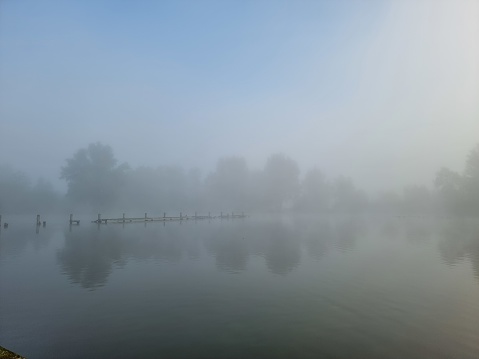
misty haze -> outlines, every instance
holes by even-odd
[[[137,1],[3,1],[0,7],[0,357],[51,358],[479,358],[479,2],[474,0],[372,1]]]

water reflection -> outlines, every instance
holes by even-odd
[[[345,252],[350,251],[355,247],[357,237],[360,235],[364,235],[366,229],[365,225],[361,219],[353,217],[341,219],[337,222],[335,226],[336,238],[336,246],[341,252]]]
[[[129,259],[142,260],[152,259],[161,261],[178,262],[185,255],[191,259],[198,257],[199,249],[193,233],[182,235],[175,226],[160,227],[160,232],[158,226],[152,226],[134,225],[123,227],[119,225],[103,226],[99,229],[95,226],[84,228],[75,228],[71,231],[64,231],[65,243],[63,248],[58,251],[57,256],[58,262],[62,268],[63,273],[67,275],[72,283],[79,284],[85,288],[94,289],[105,284],[113,268],[121,268],[127,263]]]
[[[475,277],[479,280],[479,225],[475,220],[459,219],[452,219],[444,223],[440,230],[438,246],[439,251],[444,262],[449,265],[454,265],[465,258],[470,258],[473,268]]]
[[[38,251],[48,246],[53,233],[53,229],[49,226],[38,228],[33,224],[17,223],[12,223],[9,227],[0,229],[0,259],[9,257],[18,256],[30,247],[35,251]]]
[[[161,262],[177,263],[183,260],[194,261],[201,260],[212,261],[218,270],[233,273],[239,273],[248,269],[252,257],[263,258],[267,269],[274,274],[284,276],[293,271],[301,264],[302,254],[319,262],[332,251],[346,253],[354,250],[359,238],[370,236],[370,223],[357,217],[331,218],[298,218],[286,220],[279,218],[236,220],[218,222],[178,223],[169,223],[165,226],[157,223],[145,226],[141,224],[119,225],[76,227],[64,232],[64,245],[57,253],[58,263],[71,282],[92,290],[105,284],[114,268],[122,268],[131,260],[141,261],[150,260]],[[449,265],[453,265],[464,258],[470,258],[474,268],[475,275],[479,280],[479,234],[478,225],[470,221],[451,221],[439,227],[439,237],[438,248],[444,262]],[[373,222],[379,233],[383,239],[405,239],[411,243],[422,243],[430,239],[436,228],[428,221],[407,222],[388,219],[383,223]],[[18,233],[14,236],[21,239],[15,244],[2,242],[2,252],[10,253],[33,239]]]

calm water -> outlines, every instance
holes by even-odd
[[[251,217],[246,219],[178,222],[97,226],[83,221],[81,226],[69,229],[66,218],[56,222],[50,218],[47,227],[35,232],[34,219],[11,219],[9,228],[0,231],[0,344],[29,358],[273,358],[479,358],[479,224],[471,220],[414,218],[389,218]]]

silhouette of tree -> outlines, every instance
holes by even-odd
[[[240,157],[226,157],[218,160],[215,172],[210,175],[207,179],[207,184],[208,190],[217,206],[224,206],[231,209],[241,209],[245,208],[248,199],[249,171],[245,159]]]
[[[479,213],[479,143],[470,152],[467,158],[464,173],[464,189],[468,203],[468,209],[474,213]]]
[[[326,180],[326,179],[322,172],[318,168],[313,168],[307,172],[301,184],[300,195],[297,205],[300,209],[310,211],[324,211],[330,208],[330,187]]]
[[[264,192],[266,204],[270,209],[279,210],[289,201],[292,201],[298,193],[299,187],[299,168],[296,162],[292,159],[282,154],[274,154],[267,159],[264,170]]]
[[[98,142],[90,144],[86,149],[81,149],[76,152],[72,158],[66,160],[68,165],[61,167],[61,178],[66,180],[68,185],[68,190],[67,195],[72,199],[80,203],[84,203],[92,205],[98,208],[107,208],[113,204],[119,192],[124,180],[124,174],[128,167],[125,163],[117,167],[117,161],[114,156],[111,147]]]

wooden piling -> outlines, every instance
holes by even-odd
[[[73,214],[70,214],[70,221],[69,219],[70,226],[73,222]]]
[[[37,226],[41,225],[40,219],[40,215],[38,214],[37,213],[36,220],[36,224]]]
[[[100,225],[101,221],[101,214],[98,214],[98,218],[97,223],[99,223]]]
[[[123,213],[122,220],[124,224],[125,222],[125,213]]]

